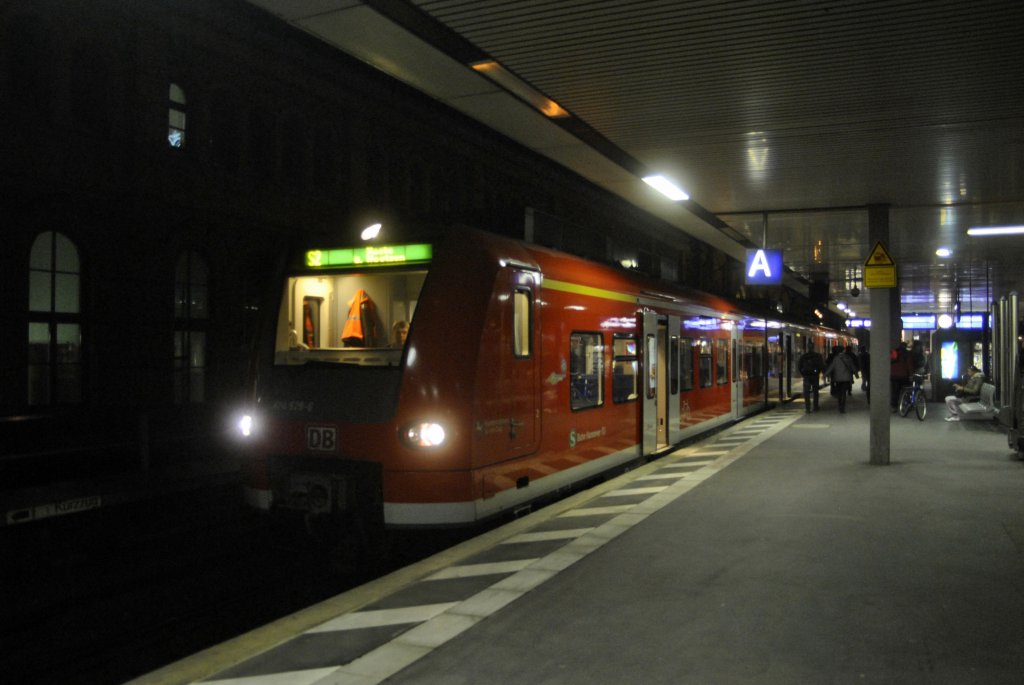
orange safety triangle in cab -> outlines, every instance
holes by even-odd
[[[370,299],[363,289],[358,289],[350,302],[350,306],[346,322],[343,329],[342,338],[343,341],[353,341],[358,340],[359,344],[363,344],[365,339],[364,332],[364,324],[362,318],[362,306],[370,301]]]

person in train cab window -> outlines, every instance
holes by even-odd
[[[803,394],[806,413],[811,413],[813,400],[813,411],[819,411],[819,376],[825,365],[822,355],[814,349],[814,344],[810,342],[806,352],[798,359],[798,370],[803,379]]]
[[[984,376],[976,366],[972,365],[968,368],[967,378],[964,384],[953,383],[954,394],[945,398],[948,414],[945,421],[960,421],[960,407],[963,403],[977,401],[985,380]]]
[[[392,347],[402,348],[405,344],[408,335],[409,327],[408,321],[399,320],[392,326]]]
[[[890,370],[891,392],[890,403],[892,411],[897,411],[899,398],[902,389],[910,383],[913,372],[913,357],[908,349],[905,341],[901,341],[890,353]]]
[[[853,380],[858,370],[854,358],[844,350],[833,356],[831,362],[825,367],[825,375],[831,378],[832,394],[837,398],[839,413],[845,413],[847,397],[852,387]]]

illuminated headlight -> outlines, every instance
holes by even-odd
[[[241,416],[237,424],[239,431],[243,437],[249,437],[252,435],[254,427],[254,420],[252,415],[246,414]]]
[[[438,447],[445,441],[445,431],[441,424],[424,422],[410,425],[403,430],[402,436],[408,444],[415,447],[428,448]]]

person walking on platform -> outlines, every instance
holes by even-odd
[[[861,374],[861,389],[866,395],[868,403],[870,403],[870,389],[869,385],[870,365],[870,354],[866,345],[859,345],[858,361]]]
[[[838,403],[839,413],[845,413],[847,398],[851,390],[854,377],[857,371],[856,362],[852,355],[844,352],[834,356],[832,360],[825,369],[825,375],[831,378],[831,382],[834,389],[832,393],[836,398]]]
[[[892,411],[897,411],[901,390],[911,382],[911,378],[914,372],[912,356],[905,342],[901,341],[890,353],[890,369],[891,391],[890,403]]]
[[[798,359],[798,370],[803,379],[803,394],[805,405],[805,412],[809,414],[812,410],[811,401],[813,397],[813,411],[819,411],[819,377],[825,365],[822,355],[814,349],[814,343],[809,343],[806,352]]]

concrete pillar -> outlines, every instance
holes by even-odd
[[[871,360],[870,379],[870,449],[869,462],[873,465],[888,465],[890,461],[890,404],[891,396],[889,352],[895,345],[895,336],[899,335],[901,323],[897,324],[894,335],[893,320],[900,321],[899,298],[898,288],[872,288],[870,292],[870,304],[871,332],[869,350]],[[889,232],[889,205],[873,205],[868,207],[868,252],[879,241],[888,248]]]

